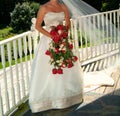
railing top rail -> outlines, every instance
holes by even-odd
[[[0,46],[4,44],[9,43],[11,41],[13,41],[17,39],[27,35],[31,33],[31,31],[26,31],[28,32],[25,32],[21,34],[17,35],[7,39],[0,41]]]
[[[116,12],[118,12],[119,11],[120,13],[120,9],[116,9],[118,10],[115,10],[103,12],[92,14],[80,16],[79,15],[78,19],[81,18],[83,18],[93,16],[102,15],[111,13]]]

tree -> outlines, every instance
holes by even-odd
[[[114,10],[119,8],[120,1],[118,0],[103,0],[102,7],[101,6],[101,11],[105,11]]]
[[[35,13],[34,8],[33,10],[30,6],[30,3],[26,2],[25,2],[21,4],[19,3],[14,7],[16,8],[12,11],[11,16],[11,20],[10,24],[13,29],[13,31],[19,33],[29,30],[31,25],[31,20],[34,16],[35,18]]]
[[[105,11],[114,10],[119,8],[120,0],[82,0],[89,4],[95,8],[100,11]]]
[[[0,20],[1,18],[0,24],[0,28],[2,28],[2,25],[6,25],[4,26],[9,25],[10,21],[11,21],[10,12],[12,12],[14,9],[16,4],[25,2],[30,1],[30,2],[37,1],[39,2],[41,0],[0,0]]]

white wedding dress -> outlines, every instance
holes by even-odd
[[[97,71],[91,72],[83,73],[82,69],[78,60],[75,64],[74,67],[68,69],[64,69],[63,74],[58,74],[56,75],[52,74],[52,64],[51,66],[49,62],[49,58],[45,53],[48,48],[49,48],[49,44],[52,40],[46,36],[43,35],[41,38],[36,50],[35,55],[32,66],[32,73],[30,79],[29,104],[30,108],[33,113],[42,111],[50,109],[56,109],[65,108],[75,104],[81,103],[84,98],[83,99],[83,94],[104,85],[114,86],[114,81],[110,76],[110,72],[113,72],[110,70]],[[50,12],[45,15],[44,20],[46,26],[46,30],[50,32],[50,26],[55,26],[64,21],[64,12],[57,13],[51,12]]]
[[[50,109],[56,109],[65,108],[75,104],[81,103],[83,98],[83,72],[79,63],[79,61],[75,62],[75,64],[72,68],[66,69],[64,69],[63,74],[55,74],[57,75],[52,74],[52,65],[50,65],[49,60],[50,60],[48,56],[45,53],[49,46],[49,44],[51,41],[51,39],[43,35],[40,40],[40,41],[36,50],[35,56],[33,62],[32,69],[32,73],[30,79],[30,85],[29,98],[29,102],[30,108],[33,113],[42,111]],[[57,13],[51,12],[50,12],[45,15],[44,20],[46,27],[46,28],[49,32],[50,28],[50,26],[55,26],[64,21],[64,12]]]

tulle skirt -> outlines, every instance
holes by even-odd
[[[36,50],[32,65],[32,70],[30,80],[29,102],[30,108],[33,113],[51,109],[59,109],[68,107],[82,102],[83,96],[83,72],[80,65],[79,61],[75,62],[75,65],[71,68],[66,68],[63,70],[63,74],[52,74],[52,70],[53,66],[49,64],[50,57],[48,57],[45,53],[48,48],[49,48],[49,44],[51,40],[51,39],[45,36],[42,36]]]

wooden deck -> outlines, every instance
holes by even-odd
[[[84,102],[89,103],[100,97],[107,95],[116,95],[120,96],[120,66],[117,66],[113,71],[112,73],[111,71],[111,77],[113,78],[114,82],[114,86],[102,86],[92,91],[85,94],[84,97]]]
[[[78,104],[81,106],[88,104],[90,104],[100,98],[104,96],[110,96],[115,95],[116,97],[116,95],[120,97],[120,66],[116,67],[113,71],[112,73],[111,71],[111,75],[115,82],[114,86],[102,86],[92,91],[88,92],[84,94],[84,100],[82,104]],[[45,112],[45,116],[69,116],[66,114],[70,114],[68,113],[71,112],[76,107],[72,107],[60,110],[54,110],[46,111],[42,113],[32,114],[30,110],[29,111],[29,106],[27,101],[26,103],[21,106],[17,112],[16,112],[12,115],[10,116],[43,116],[43,115]],[[70,116],[79,116],[79,113],[78,115],[74,113],[74,115],[68,115]],[[120,109],[117,109],[117,112],[119,112],[119,115],[115,115],[118,116],[120,115]],[[93,115],[89,115],[91,114],[87,115],[81,115],[84,116],[93,116]],[[120,106],[120,102],[118,99],[119,104]],[[109,116],[113,116],[111,115],[113,114],[109,115]],[[97,116],[98,116],[99,116],[98,113]],[[102,115],[100,113],[100,115],[100,116]],[[103,115],[106,116],[108,115]],[[120,107],[119,105],[118,107]],[[95,114],[94,116],[95,116],[96,116]]]

